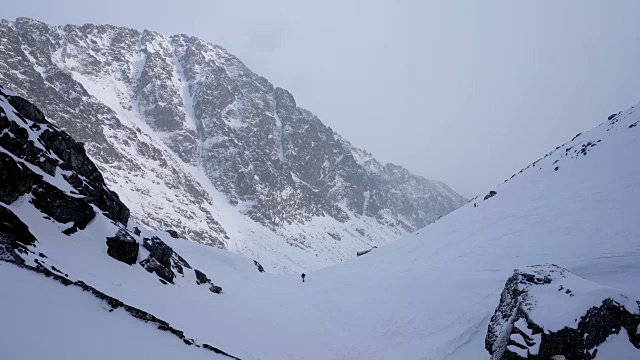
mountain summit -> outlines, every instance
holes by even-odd
[[[383,244],[422,227],[463,205],[467,201],[443,183],[416,176],[400,166],[380,163],[367,152],[353,146],[310,112],[297,106],[293,95],[251,71],[238,59],[220,47],[186,35],[167,36],[151,31],[109,25],[53,26],[28,18],[19,18],[14,21],[0,20],[0,82],[35,103],[50,120],[85,145],[87,153],[103,173],[107,184],[129,205],[132,217],[146,226],[174,231],[178,235],[194,241],[232,250],[259,260],[271,271],[293,271],[319,268],[356,255],[357,251]]]

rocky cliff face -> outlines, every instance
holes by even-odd
[[[105,175],[106,182],[121,195],[135,219],[148,226],[175,230],[191,240],[231,249],[260,260],[266,267],[276,271],[316,268],[350,257],[359,249],[388,242],[407,232],[420,228],[462,205],[466,200],[442,183],[417,176],[396,165],[380,163],[365,151],[355,148],[310,112],[297,106],[292,95],[251,71],[239,60],[220,47],[186,35],[167,36],[146,30],[142,31],[109,25],[53,26],[26,18],[18,18],[15,22],[0,21],[0,81],[39,106],[50,120],[85,144],[87,153]]]

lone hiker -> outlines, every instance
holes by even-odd
[[[301,274],[302,280],[302,282],[306,282],[305,281],[306,274],[304,273]]]

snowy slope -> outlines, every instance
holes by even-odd
[[[229,297],[238,297],[226,305],[241,317],[228,319],[238,328],[237,334],[221,327],[219,334],[232,351],[244,351],[246,358],[313,359],[478,359],[489,358],[483,344],[488,322],[499,300],[500,293],[513,269],[541,263],[556,263],[588,279],[640,297],[640,230],[636,225],[640,204],[640,163],[634,159],[640,152],[639,114],[633,108],[566,144],[496,189],[497,195],[487,200],[469,204],[412,235],[352,261],[309,274],[303,287],[295,276],[271,276],[257,283],[248,278],[231,287]],[[184,253],[190,260],[210,272],[220,271],[197,249]],[[258,344],[233,344],[239,334],[260,340]],[[260,294],[256,301],[243,298],[243,294]],[[583,154],[582,149],[589,142],[597,144]]]
[[[46,254],[45,265],[67,274],[70,280],[81,280],[102,292],[163,319],[200,343],[211,343],[243,359],[489,359],[484,342],[490,319],[500,300],[501,292],[514,269],[539,264],[554,263],[580,276],[603,285],[594,289],[619,289],[631,298],[640,298],[640,229],[637,225],[640,203],[640,116],[632,107],[561,146],[495,189],[496,194],[484,200],[480,198],[409,236],[350,261],[307,274],[307,282],[302,284],[298,275],[278,275],[258,272],[253,261],[223,250],[170,237],[167,233],[143,228],[136,241],[157,235],[194,267],[205,272],[223,289],[223,294],[213,294],[205,287],[195,285],[192,272],[178,278],[175,285],[165,285],[138,264],[127,265],[106,255],[105,236],[112,236],[119,227],[100,214],[84,230],[70,236],[62,235],[60,226],[45,218],[24,198],[7,206],[26,223],[38,240],[33,252],[24,256],[28,264],[33,264],[39,251]],[[640,354],[623,341],[625,334],[621,333],[610,338],[602,347],[599,357],[609,354]],[[21,292],[22,283],[10,283],[8,291]],[[2,343],[0,348],[17,351],[14,343]],[[137,224],[131,220],[127,226],[132,232]],[[545,302],[546,296],[537,296],[536,302]]]
[[[85,144],[89,155],[103,173],[108,184],[128,205],[134,218],[144,225],[158,229],[172,229],[190,240],[227,249],[258,260],[273,272],[293,272],[316,269],[354,257],[357,251],[387,243],[423,226],[466,203],[465,199],[443,183],[414,175],[402,167],[380,163],[368,153],[353,146],[310,112],[297,106],[293,95],[254,73],[238,59],[220,47],[186,35],[166,35],[110,25],[52,26],[29,18],[19,18],[14,21],[0,20],[0,82],[35,103],[51,121]]]
[[[159,331],[152,326],[132,317],[120,310],[109,313],[109,308],[98,300],[89,296],[80,289],[69,289],[40,275],[23,270],[12,264],[0,262],[0,282],[4,288],[15,290],[4,292],[0,299],[0,308],[12,310],[4,312],[0,329],[0,353],[3,359],[87,359],[103,360],[146,358],[164,360],[181,358],[196,359],[230,359],[199,348],[185,346],[181,340],[168,333]]]

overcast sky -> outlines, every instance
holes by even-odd
[[[244,61],[251,69],[293,93],[299,105],[313,111],[319,118],[357,146],[368,150],[381,161],[397,163],[418,174],[443,181],[467,197],[483,193],[581,131],[594,127],[610,114],[640,102],[640,1],[565,0],[521,1],[324,0],[320,1],[281,0],[139,1],[22,1],[4,2],[1,16],[10,19],[24,15],[54,24],[107,23],[154,30],[168,34],[185,33],[221,45]]]

